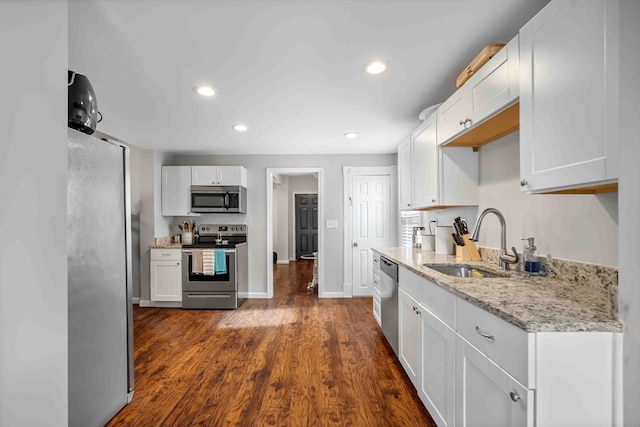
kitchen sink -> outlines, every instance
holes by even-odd
[[[469,278],[495,278],[508,277],[507,274],[492,272],[469,265],[459,264],[428,264],[423,264],[424,266],[450,276],[453,276]]]

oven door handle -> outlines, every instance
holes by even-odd
[[[188,249],[183,249],[182,252],[184,254],[190,255],[192,254],[192,250]],[[225,253],[227,254],[231,254],[235,253],[235,249],[225,249]]]

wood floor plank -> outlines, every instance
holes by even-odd
[[[134,329],[136,388],[133,400],[106,425],[111,426],[285,426],[435,426],[371,314],[371,298],[337,299],[318,299],[317,290],[310,292],[306,289],[312,275],[312,262],[300,261],[274,267],[274,299],[250,299],[237,310],[189,310],[134,307]]]

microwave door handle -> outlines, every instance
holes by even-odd
[[[224,203],[225,205],[225,207],[228,211],[229,207],[229,195],[228,190],[225,195]]]

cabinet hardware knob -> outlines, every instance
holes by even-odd
[[[431,199],[431,202],[434,203],[436,202],[436,199]]]
[[[180,265],[180,262],[177,262],[177,265]]]
[[[471,125],[472,121],[470,118],[466,118],[464,123],[467,124],[465,123],[470,123]]]
[[[418,310],[416,310],[416,314],[419,315],[420,315],[420,311]]]
[[[467,121],[460,120],[459,123],[459,125],[464,126],[466,122]]]
[[[521,398],[521,397],[517,392],[511,391],[510,394],[510,396],[513,402],[516,402],[520,400]]]
[[[415,312],[417,309],[417,307],[413,306],[412,307],[412,308]]]
[[[528,181],[524,179],[523,178],[520,182],[521,187],[522,186],[524,186],[528,185]]]
[[[353,247],[358,247],[358,243],[356,242],[354,242],[353,245]]]
[[[492,341],[495,341],[495,337],[492,335],[482,332],[478,325],[475,329],[475,330],[479,335]]]

